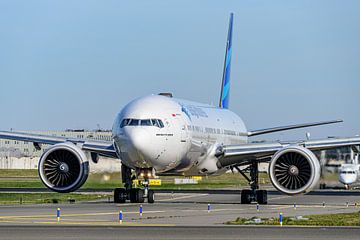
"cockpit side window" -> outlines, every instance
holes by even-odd
[[[125,126],[129,125],[129,124],[131,120],[132,119],[123,119],[120,125],[121,129],[122,128]]]
[[[157,120],[155,119],[151,119],[152,125],[158,127],[160,127]]]
[[[163,128],[164,126],[163,122],[161,122],[163,121],[158,119],[159,124],[160,128]]]

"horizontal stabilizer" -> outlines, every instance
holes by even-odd
[[[316,126],[330,124],[343,122],[343,120],[332,120],[334,121],[329,121],[310,123],[302,124],[298,124],[286,126],[277,127],[265,129],[250,131],[246,134],[250,137],[251,136],[253,136],[265,134],[282,131],[294,129],[301,128]]]

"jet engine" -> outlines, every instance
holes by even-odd
[[[40,178],[45,185],[50,189],[57,192],[66,193],[74,191],[81,187],[87,179],[89,172],[89,163],[87,158],[85,154],[79,147],[72,143],[60,143],[53,146],[43,153],[39,161],[38,169]]]
[[[275,153],[271,160],[269,167],[270,178],[273,186],[281,192],[290,195],[294,195],[308,192],[318,183],[320,176],[320,172],[321,170],[319,161],[312,151],[300,146],[289,146]]]

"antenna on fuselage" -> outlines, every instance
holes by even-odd
[[[227,40],[225,57],[222,81],[221,92],[219,104],[220,109],[221,108],[228,108],[229,104],[229,100],[230,80],[231,58],[232,42],[232,38],[233,18],[233,13],[230,13],[229,26]]]

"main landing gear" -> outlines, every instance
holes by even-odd
[[[249,204],[253,202],[257,202],[259,204],[267,204],[267,191],[265,190],[259,190],[258,175],[258,162],[254,162],[247,168],[242,170],[237,166],[233,167],[248,181],[251,189],[243,189],[241,192],[241,204]],[[250,171],[250,179],[244,172],[248,170]]]
[[[114,202],[117,203],[125,203],[127,199],[128,201],[129,199],[131,203],[143,203],[147,197],[148,203],[153,203],[155,202],[155,198],[154,191],[149,189],[148,173],[144,173],[144,181],[142,181],[142,185],[145,189],[137,188],[133,188],[133,181],[137,178],[134,176],[132,176],[132,172],[130,168],[129,168],[124,165],[122,165],[122,181],[124,184],[124,188],[116,188],[114,191]],[[150,172],[151,174],[151,170],[147,170]]]

